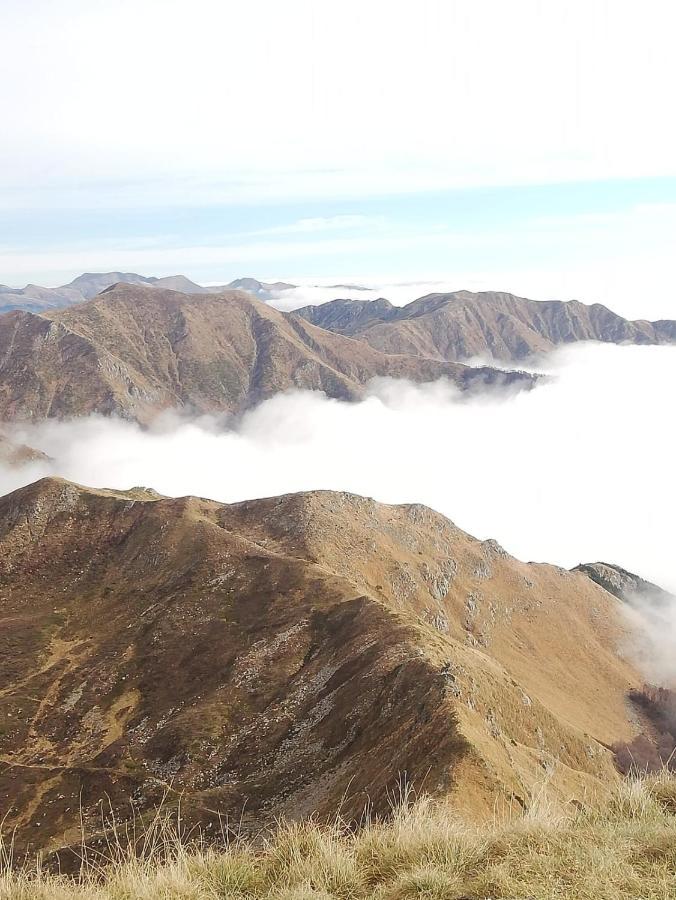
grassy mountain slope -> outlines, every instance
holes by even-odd
[[[620,783],[599,806],[551,805],[545,791],[522,815],[516,812],[476,828],[460,821],[444,806],[424,799],[411,806],[400,806],[388,823],[371,822],[355,832],[336,825],[329,827],[311,823],[280,826],[260,845],[234,841],[227,849],[206,849],[174,835],[171,829],[159,825],[144,837],[147,848],[138,857],[113,844],[104,851],[104,858],[89,857],[77,880],[29,868],[20,871],[0,870],[0,889],[8,900],[110,900],[187,898],[205,900],[226,897],[235,900],[351,900],[422,898],[433,900],[502,900],[568,898],[572,900],[665,900],[673,895],[673,862],[676,851],[676,781],[665,773],[657,777]]]
[[[676,321],[628,321],[600,304],[588,306],[579,302],[533,301],[506,293],[460,291],[455,293],[427,295],[399,309],[382,300],[370,301],[337,300],[325,305],[300,309],[295,313],[322,327],[361,339],[373,347],[387,353],[402,353],[446,360],[461,360],[479,356],[514,362],[568,343],[591,340],[613,343],[655,344],[676,342]]]
[[[617,780],[609,745],[636,733],[626,707],[626,693],[641,680],[616,649],[626,637],[616,598],[582,574],[511,559],[494,541],[478,542],[424,506],[387,506],[348,494],[314,492],[226,506],[199,498],[163,499],[143,489],[121,492],[88,490],[58,479],[46,479],[0,499],[0,795],[8,829],[16,829],[18,846],[57,846],[79,840],[80,815],[88,835],[100,828],[102,797],[120,820],[152,808],[166,793],[170,807],[181,796],[185,822],[198,821],[213,833],[225,815],[254,828],[278,815],[359,817],[367,802],[383,814],[403,773],[419,789],[450,798],[453,806],[479,819],[500,806],[527,807],[546,779],[554,796],[582,801]]]
[[[317,328],[298,317],[286,315],[241,292],[192,295],[145,286],[119,284],[92,301],[41,316],[16,311],[0,317],[0,418],[5,419],[75,416],[95,412],[146,420],[166,407],[184,407],[199,412],[240,412],[280,391],[295,388],[325,391],[331,398],[354,399],[362,395],[366,382],[374,376],[404,377],[423,382],[446,376],[463,388],[493,384],[533,385],[534,377],[521,373],[505,373],[489,368],[472,369],[456,363],[384,354],[357,341]]]

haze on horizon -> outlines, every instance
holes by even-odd
[[[123,0],[116,4],[6,0],[0,9],[3,51],[0,61],[0,115],[5,126],[0,155],[0,284],[62,284],[83,271],[126,270],[161,276],[181,272],[200,282],[224,282],[243,274],[300,282],[441,282],[451,289],[500,289],[542,299],[597,300],[631,317],[674,317],[673,254],[676,229],[676,127],[669,113],[676,66],[671,46],[676,14],[670,3],[650,0],[640,10],[625,0],[548,4],[527,0],[509,6],[493,0],[318,4],[297,0],[281,5],[261,0],[243,6],[211,0]]]

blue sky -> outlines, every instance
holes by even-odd
[[[3,282],[61,284],[83,270],[122,269],[162,275],[181,271],[202,282],[227,281],[242,274],[304,282],[362,281],[371,283],[442,281],[452,287],[507,289],[546,298],[600,300],[635,315],[676,315],[672,259],[676,254],[676,178],[664,177],[418,192],[387,196],[313,201],[137,208],[14,210],[0,214],[0,244],[17,268],[3,271]],[[656,291],[655,281],[662,285],[660,296],[638,300],[637,291]]]
[[[199,281],[219,282],[244,274],[302,282],[358,280],[381,286],[400,281],[510,290],[544,298],[599,300],[637,317],[676,316],[673,263],[676,237],[676,130],[670,112],[676,69],[671,44],[676,14],[670,2],[647,0],[640,13],[626,0],[572,0],[564,5],[522,0],[513,5],[491,0],[384,0],[329,2],[253,0],[247,5],[212,0],[122,0],[117,4],[5,0],[0,9],[3,54],[0,60],[0,119],[7,127],[0,146],[0,284],[63,283],[82,271],[119,269],[159,275],[182,272]]]

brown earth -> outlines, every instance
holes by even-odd
[[[561,345],[581,341],[597,341],[610,343],[651,344],[676,343],[676,321],[628,321],[600,304],[586,305],[577,301],[533,301],[507,293],[458,291],[454,293],[428,295],[398,309],[383,299],[374,301],[338,300],[297,310],[296,314],[321,327],[362,340],[382,352],[415,355],[442,360],[459,360],[479,357],[514,362],[551,350]]]
[[[276,816],[360,816],[367,802],[384,814],[400,780],[443,797],[464,813],[480,819],[511,807],[525,808],[544,786],[565,801],[585,802],[617,778],[609,746],[636,735],[637,725],[629,720],[625,696],[642,681],[616,648],[626,640],[618,600],[584,574],[513,559],[494,541],[478,541],[423,505],[388,506],[345,493],[314,492],[230,505],[195,498],[167,499],[141,488],[126,492],[88,490],[58,479],[45,479],[0,499],[0,807],[7,829],[16,829],[17,849],[60,846],[80,840],[80,815],[88,836],[100,829],[102,807],[121,820],[148,810],[166,795],[170,806],[182,798],[183,817],[219,833],[226,820],[258,828]]]
[[[191,295],[140,285],[117,285],[92,301],[40,316],[19,310],[0,316],[0,420],[79,416],[91,413],[115,414],[145,422],[165,408],[184,408],[197,413],[239,413],[278,392],[294,388],[324,391],[328,396],[349,400],[362,397],[366,383],[375,376],[391,376],[423,382],[446,376],[464,389],[498,385],[533,386],[535,377],[522,372],[503,372],[489,367],[473,368],[437,359],[383,353],[357,341],[313,326],[301,318],[279,312],[243,292]]]

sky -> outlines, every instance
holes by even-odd
[[[181,273],[207,284],[247,275],[304,284],[355,281],[370,285],[439,283],[451,289],[501,289],[543,299],[598,300],[631,317],[676,317],[676,124],[671,112],[676,59],[672,48],[676,9],[668,0],[567,2],[479,0],[344,0],[340,3],[205,0],[58,0],[4,0],[0,5],[0,122],[0,284],[62,284],[83,271],[122,270],[158,275]]]

